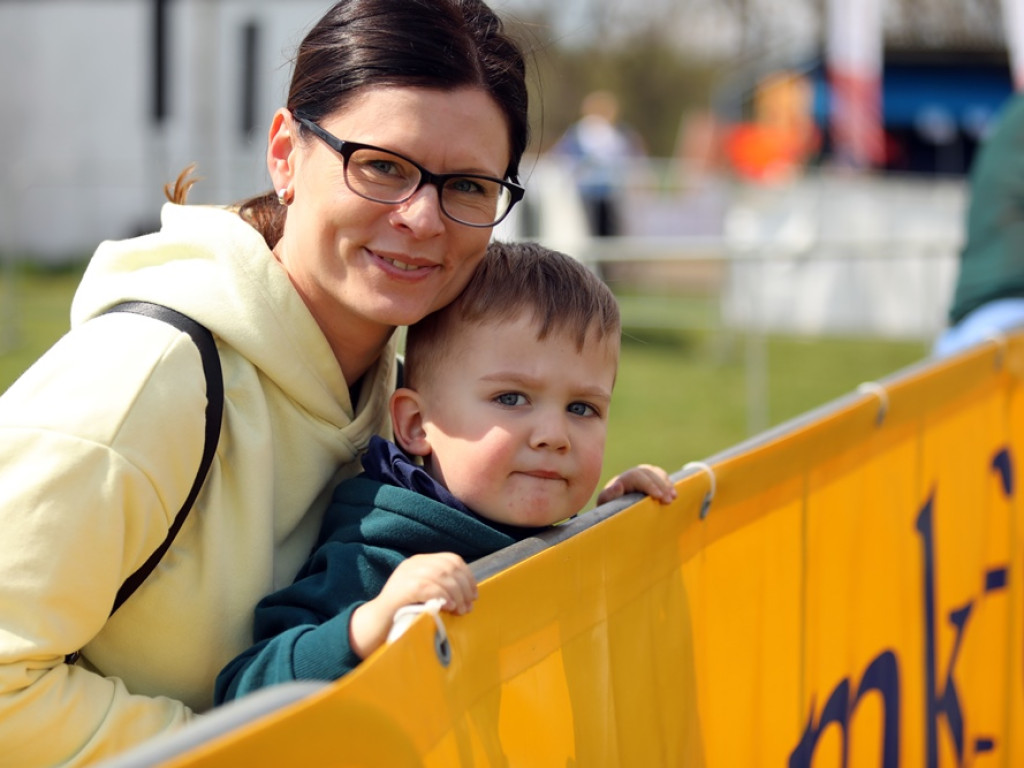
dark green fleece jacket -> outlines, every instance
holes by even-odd
[[[469,563],[535,533],[537,529],[503,527],[485,521],[460,504],[388,442],[375,437],[371,443],[370,462],[363,460],[368,472],[338,485],[327,511],[313,552],[290,586],[268,595],[255,607],[254,645],[230,662],[217,678],[215,697],[218,704],[272,684],[302,679],[334,680],[353,669],[361,661],[349,645],[349,624],[352,613],[360,605],[379,594],[389,576],[402,560],[419,553],[454,552]],[[430,496],[440,497],[462,509],[454,508]]]

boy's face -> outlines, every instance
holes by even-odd
[[[429,473],[478,514],[493,521],[520,526],[546,526],[579,512],[591,497],[601,473],[610,401],[616,372],[619,347],[618,338],[597,340],[590,334],[582,351],[577,350],[575,340],[560,332],[538,341],[537,326],[528,312],[515,321],[462,327],[436,370],[431,371],[417,394],[423,442],[410,447],[421,456]]]

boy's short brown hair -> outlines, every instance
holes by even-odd
[[[515,320],[525,311],[531,313],[538,326],[538,340],[555,333],[564,333],[574,338],[578,349],[582,350],[589,333],[595,333],[597,342],[609,338],[618,343],[621,329],[619,310],[615,297],[599,277],[578,261],[564,254],[533,243],[510,243],[492,242],[465,289],[448,305],[432,313],[408,329],[405,360],[406,385],[414,388],[431,367],[442,363],[448,339],[464,323],[484,323]]]

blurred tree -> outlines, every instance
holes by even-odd
[[[723,67],[716,61],[690,55],[653,23],[633,24],[629,31],[619,27],[615,34],[597,41],[569,44],[554,37],[552,30],[556,28],[547,12],[541,11],[524,20],[524,40],[534,67],[533,91],[534,149],[544,151],[578,118],[581,101],[587,93],[600,89],[610,90],[618,97],[621,107],[621,119],[641,136],[648,152],[656,156],[670,156],[674,152],[681,116],[690,109],[708,107],[716,80]],[[594,28],[606,29],[608,19],[617,15],[609,13]],[[613,5],[612,0],[590,0]]]

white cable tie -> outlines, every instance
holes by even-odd
[[[445,602],[444,598],[437,597],[422,603],[403,606],[396,611],[387,639],[388,644],[393,642],[403,635],[410,625],[423,613],[431,613],[438,625],[439,631],[444,632],[444,627],[439,615],[441,609]]]
[[[997,348],[996,360],[995,361],[997,369],[1002,367],[1008,345],[1008,341],[1007,336],[1004,332],[992,330],[984,338],[985,341],[990,341],[996,344]]]
[[[709,478],[709,489],[702,503],[700,514],[700,518],[704,519],[708,513],[711,504],[716,492],[716,478],[713,470],[707,463],[699,461],[689,462],[682,467],[683,471],[694,469],[706,472]]]
[[[396,611],[387,639],[387,643],[391,643],[400,638],[417,618],[424,613],[428,613],[433,617],[436,626],[435,641],[435,650],[443,666],[448,666],[451,659],[451,652],[444,623],[439,614],[445,603],[444,598],[437,597],[422,603],[403,606]]]
[[[881,425],[885,419],[889,408],[889,398],[888,393],[884,386],[874,381],[862,382],[857,388],[857,392],[865,394],[873,394],[879,399],[880,403],[879,411],[876,416],[876,424]]]

